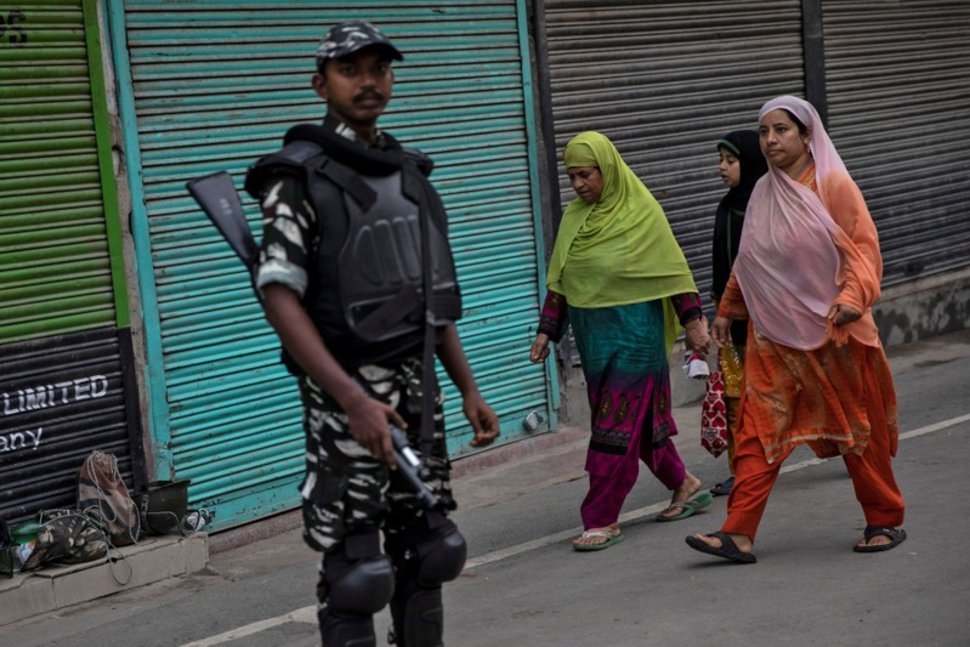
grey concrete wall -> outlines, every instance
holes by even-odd
[[[934,275],[884,289],[880,300],[873,309],[875,319],[885,346],[889,347],[938,335],[970,328],[970,266],[956,271]]]
[[[873,312],[884,346],[889,347],[912,342],[934,336],[970,328],[970,267],[939,274],[884,288]],[[565,367],[560,363],[560,385],[562,406],[559,411],[560,427],[575,426],[588,428],[590,419],[585,380],[580,368]],[[704,390],[704,381],[687,379],[681,367],[684,354],[684,342],[677,342],[672,352],[671,363],[671,381],[673,406],[681,406],[702,400]]]

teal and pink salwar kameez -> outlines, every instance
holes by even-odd
[[[636,482],[641,459],[668,490],[675,490],[686,478],[686,470],[671,437],[678,433],[672,416],[668,354],[665,340],[663,299],[609,307],[581,308],[569,305],[564,295],[550,290],[547,294],[538,330],[557,343],[565,331],[567,324],[571,324],[586,380],[591,413],[591,436],[586,463],[590,487],[580,509],[584,528],[604,528],[616,522],[624,501]],[[701,303],[697,292],[668,297],[682,325],[701,315]]]

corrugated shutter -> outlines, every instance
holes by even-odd
[[[51,507],[75,507],[76,475],[85,457],[96,448],[115,454],[128,485],[137,485],[144,470],[142,456],[132,449],[129,438],[140,439],[124,276],[114,179],[111,167],[108,124],[95,0],[49,1],[0,6],[0,517],[12,522]]]
[[[83,6],[81,0],[39,2],[0,6],[0,138],[0,342],[115,324],[116,314],[98,154]]]
[[[895,282],[935,271],[967,265],[970,258],[970,149],[964,141],[970,126],[970,4],[964,0],[945,2],[930,0],[894,1],[848,1],[822,2],[830,130],[832,138],[861,189],[879,230],[886,282]]]
[[[572,136],[584,130],[599,130],[613,140],[624,159],[662,204],[704,297],[710,291],[710,253],[714,211],[725,190],[718,179],[716,142],[732,129],[757,127],[757,112],[764,101],[781,94],[804,92],[800,1],[773,2],[768,12],[763,2],[644,2],[629,0],[590,3],[580,0],[553,0],[545,3],[554,120],[563,205],[574,197],[561,168],[561,150]]]
[[[506,440],[522,434],[522,417],[536,409],[549,420],[547,369],[529,364],[527,357],[538,310],[538,272],[526,103],[519,27],[525,3],[512,1],[428,3],[414,2],[315,3],[274,1],[178,2],[128,0],[123,5],[142,172],[143,198],[150,237],[150,282],[156,290],[165,390],[154,403],[157,412],[167,407],[168,417],[153,418],[169,456],[171,472],[192,480],[191,500],[217,506],[217,528],[295,504],[294,482],[303,474],[303,440],[295,385],[278,364],[278,341],[266,326],[241,266],[184,191],[185,180],[224,168],[233,173],[239,186],[246,167],[259,156],[277,148],[288,125],[320,119],[326,108],[309,87],[315,46],[327,25],[351,18],[368,18],[380,25],[407,55],[397,69],[395,95],[382,125],[407,144],[422,148],[437,161],[433,179],[446,203],[465,304],[460,331],[484,395],[501,415]],[[446,415],[452,452],[466,451],[471,432],[460,413],[460,399],[449,385]],[[260,226],[257,206],[246,200],[256,234]]]
[[[125,393],[129,389],[127,364],[130,360],[130,346],[126,346],[125,331],[109,328],[8,344],[0,346],[0,446],[0,518],[10,521],[28,516],[40,510],[60,507],[75,508],[77,495],[76,475],[87,455],[96,448],[118,457],[119,470],[130,487],[133,483],[133,468],[128,429],[129,414]]]

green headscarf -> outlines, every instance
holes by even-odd
[[[680,329],[668,296],[698,291],[685,258],[674,237],[661,206],[623,160],[612,142],[600,133],[589,131],[576,136],[565,146],[564,159],[567,168],[597,166],[603,176],[604,186],[598,203],[588,204],[577,198],[570,202],[564,211],[550,263],[547,284],[550,289],[564,295],[571,306],[586,308],[608,307],[664,299],[666,338],[670,346]]]

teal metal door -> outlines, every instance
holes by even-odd
[[[190,500],[216,508],[216,529],[296,505],[296,483],[303,473],[301,414],[294,382],[279,365],[277,340],[264,321],[241,266],[184,191],[188,179],[219,170],[230,170],[240,187],[245,168],[259,156],[278,148],[286,128],[295,123],[321,120],[325,107],[310,87],[315,46],[328,25],[350,18],[367,18],[380,25],[407,55],[397,69],[395,94],[382,125],[407,145],[422,148],[436,160],[433,180],[446,202],[466,311],[459,328],[483,394],[500,414],[505,441],[523,436],[523,417],[536,410],[549,425],[553,413],[551,367],[529,364],[527,356],[538,312],[542,275],[530,77],[524,1],[511,0],[436,3],[404,2],[195,1],[127,0],[111,7],[112,33],[133,198],[133,224],[145,321],[151,417],[158,477],[191,478]],[[460,412],[460,399],[445,377],[451,455],[468,453],[471,431]],[[256,235],[261,223],[257,205],[245,202]]]

